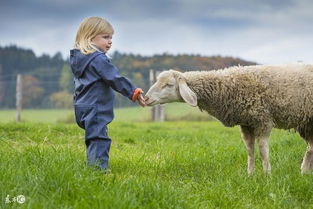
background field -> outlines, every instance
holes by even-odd
[[[110,124],[109,134],[112,138],[111,158],[110,167],[113,173],[105,175],[84,165],[85,159],[84,132],[74,124],[50,122],[61,120],[56,115],[66,116],[71,111],[57,112],[31,112],[29,121],[34,120],[38,122],[12,123],[0,123],[0,195],[1,199],[0,208],[30,208],[34,209],[53,208],[194,208],[313,208],[312,189],[313,175],[301,176],[299,168],[306,146],[297,134],[291,131],[274,130],[270,142],[270,156],[273,170],[271,176],[267,176],[262,173],[260,158],[258,153],[256,163],[257,167],[256,174],[249,178],[246,173],[246,151],[240,137],[239,128],[225,128],[217,121],[173,121],[161,123],[145,122],[135,122],[139,113],[137,109],[117,110],[117,117],[127,116],[134,118],[126,121],[119,119]],[[8,195],[12,198],[22,194],[27,198],[25,204],[11,203],[5,204],[5,199]],[[5,121],[3,116],[12,114],[7,111],[0,113],[1,120]],[[181,111],[182,115],[188,111],[173,106],[174,110]],[[148,109],[139,109],[149,115]],[[43,121],[45,117],[50,117],[50,120]],[[145,117],[140,115],[141,119]]]
[[[25,122],[41,122],[45,123],[47,122],[52,123],[59,122],[63,123],[74,122],[74,116],[73,109],[37,109],[31,110],[27,109],[22,111],[22,120]],[[197,121],[201,121],[214,120],[207,113],[201,112],[198,108],[192,107],[182,103],[175,103],[171,104],[167,104],[165,107],[167,120],[172,121],[182,120]],[[131,107],[127,108],[114,109],[115,117],[114,121],[122,121],[129,122],[127,121],[138,122],[146,122],[151,120],[151,108],[149,107],[144,108],[138,107]],[[0,122],[14,122],[16,115],[16,110],[0,110]]]

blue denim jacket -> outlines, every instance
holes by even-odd
[[[81,53],[77,48],[70,51],[70,62],[72,71],[74,75],[75,92],[74,93],[74,103],[76,122],[82,128],[86,130],[86,139],[107,138],[107,129],[106,125],[112,121],[114,117],[113,109],[114,103],[114,90],[129,98],[131,100],[136,87],[126,78],[120,75],[117,68],[113,65],[105,54],[99,51],[86,55]]]

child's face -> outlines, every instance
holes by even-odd
[[[112,43],[112,35],[106,34],[98,34],[93,40],[92,38],[93,45],[94,43],[97,47],[105,52],[109,51],[110,47],[111,49]]]

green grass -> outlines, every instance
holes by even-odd
[[[54,123],[58,121],[58,120],[66,118],[68,115],[73,114],[73,110],[69,109],[25,109],[27,110],[23,110],[21,115],[22,121],[27,122],[42,122],[47,123],[45,122]],[[14,110],[0,110],[0,122],[14,122],[16,117],[16,111]]]
[[[300,162],[305,150],[305,144],[296,133],[278,130],[274,130],[270,143],[270,157],[272,165],[272,176],[267,176],[262,173],[261,163],[257,154],[256,171],[254,176],[248,177],[246,171],[246,151],[241,141],[238,127],[232,128],[226,128],[217,122],[167,122],[163,123],[121,122],[116,121],[109,126],[109,134],[112,138],[110,167],[112,171],[110,175],[105,175],[86,166],[85,159],[84,132],[73,124],[27,123],[0,123],[0,208],[29,208],[33,209],[52,208],[160,208],[263,208],[313,208],[313,191],[312,187],[313,175],[300,175]],[[27,201],[23,204],[13,203],[5,204],[5,196],[13,197],[21,194],[25,196]]]
[[[74,113],[73,109],[49,109],[29,110],[27,109],[22,111],[21,117],[24,122],[56,123],[57,122],[74,122]],[[167,120],[174,121],[181,120],[198,121],[209,120],[213,119],[206,113],[201,111],[197,108],[191,107],[186,104],[180,103],[174,103],[172,104],[167,104],[165,107]],[[145,122],[151,120],[151,107],[142,108],[140,107],[132,107],[128,108],[119,108],[114,110],[115,114],[115,121],[121,121],[130,122],[128,121],[137,122]],[[0,122],[14,122],[16,115],[16,110],[0,110]]]

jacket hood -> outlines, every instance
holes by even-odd
[[[103,54],[103,52],[96,51],[96,52],[89,54],[86,55],[81,53],[80,50],[76,49],[72,49],[71,51],[70,49],[70,63],[73,74],[78,78],[83,74],[88,64],[96,57],[101,54]]]

